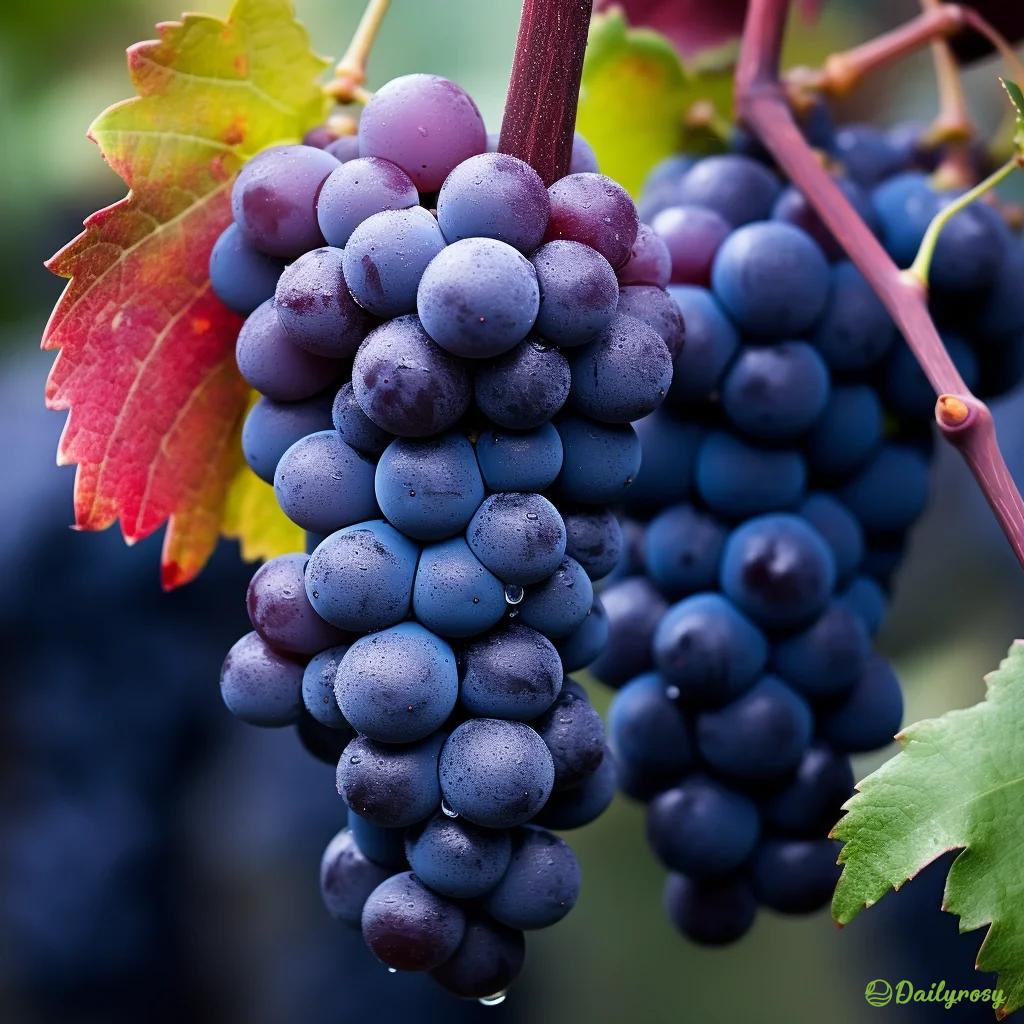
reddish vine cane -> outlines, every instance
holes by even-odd
[[[736,74],[736,105],[739,119],[757,136],[805,196],[889,310],[937,395],[936,419],[946,440],[961,452],[1020,562],[1024,567],[1024,503],[999,449],[989,408],[969,391],[949,356],[928,311],[926,289],[899,270],[825,170],[795,124],[779,74],[780,51],[790,0],[750,0]],[[859,49],[861,54],[891,55],[894,36],[905,53],[937,36],[951,34],[968,26],[988,36],[992,30],[976,13],[958,5],[947,5],[916,18],[904,28]],[[834,73],[827,63],[824,74]]]

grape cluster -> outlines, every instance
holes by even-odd
[[[640,469],[640,443],[631,423],[655,411],[666,395],[683,338],[683,317],[667,294],[668,256],[620,185],[598,173],[591,149],[577,137],[571,173],[548,187],[524,161],[493,151],[477,108],[461,87],[433,75],[409,75],[386,84],[365,106],[355,141],[268,148],[244,166],[232,190],[233,221],[212,250],[212,287],[225,303],[247,317],[237,342],[237,362],[244,377],[261,395],[243,424],[243,450],[252,470],[273,485],[282,511],[310,535],[310,551],[276,558],[256,571],[247,596],[253,630],[231,649],[221,677],[222,698],[235,715],[260,727],[298,724],[312,750],[337,764],[337,786],[349,809],[349,823],[324,853],[320,883],[330,913],[361,930],[372,952],[392,970],[427,971],[446,989],[464,998],[496,998],[521,969],[525,931],[560,921],[578,899],[580,871],[570,847],[550,830],[586,825],[609,805],[616,783],[601,720],[568,674],[589,664],[605,644],[608,622],[592,585],[618,564],[623,538],[609,505],[622,499]]]
[[[810,912],[827,902],[837,879],[836,844],[827,836],[854,784],[847,755],[888,744],[900,725],[903,699],[891,665],[871,650],[908,532],[927,505],[934,394],[885,308],[797,189],[784,182],[755,142],[742,136],[732,153],[700,159],[672,158],[652,171],[639,206],[670,255],[670,291],[686,320],[686,345],[674,361],[674,380],[664,406],[638,423],[644,469],[624,501],[626,553],[603,597],[611,638],[591,671],[618,691],[609,714],[609,732],[624,792],[647,803],[647,836],[656,856],[670,871],[664,895],[667,914],[683,934],[704,944],[728,943],[748,931],[760,903],[783,913]],[[955,215],[941,234],[931,271],[932,313],[968,386],[987,398],[1014,387],[1024,369],[1024,294],[1012,284],[1024,263],[1024,247],[993,207],[978,203]],[[834,130],[820,109],[803,130],[824,153],[839,186],[900,266],[910,265],[932,216],[957,193],[941,190],[928,175],[936,160],[906,127],[890,133],[859,125]]]

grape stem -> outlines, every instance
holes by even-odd
[[[903,274],[927,289],[931,264],[939,237],[942,230],[952,217],[997,185],[1013,171],[1021,165],[1021,158],[1015,155],[980,183],[951,202],[936,214],[928,226],[912,265]]]
[[[736,73],[736,108],[741,122],[756,135],[803,194],[884,303],[938,396],[936,420],[944,438],[961,452],[1020,562],[1024,567],[1024,502],[1007,468],[996,439],[991,411],[968,390],[950,357],[928,312],[927,291],[920,283],[903,275],[821,164],[796,125],[779,74],[779,60],[790,0],[750,0]],[[914,20],[929,26],[928,31],[916,34],[917,43],[929,40],[937,22],[951,32],[972,23],[964,14],[965,8],[944,5],[937,11],[927,11]],[[881,49],[877,40],[858,49],[862,52]],[[947,411],[960,408],[959,403],[966,409],[963,415],[951,416]],[[912,49],[901,42],[902,53]]]
[[[531,165],[548,186],[569,172],[580,84],[593,0],[525,0],[497,151],[518,157]]]
[[[390,4],[390,0],[369,0],[358,26],[341,61],[337,64],[332,81],[325,85],[325,92],[340,103],[360,102],[365,103],[373,94],[364,88],[368,58]]]

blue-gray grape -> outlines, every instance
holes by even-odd
[[[306,709],[315,720],[330,728],[345,731],[351,728],[338,707],[335,692],[335,682],[338,667],[349,645],[345,644],[330,648],[315,655],[305,667],[302,682],[302,697]]]
[[[476,457],[485,482],[491,491],[544,491],[553,484],[561,470],[563,455],[561,438],[553,425],[546,423],[525,432],[490,429],[481,432],[476,442]]]
[[[369,896],[379,885],[393,874],[392,869],[378,865],[368,859],[358,846],[349,828],[340,831],[329,843],[322,857],[320,871],[320,891],[325,907],[331,916],[354,928],[360,928],[363,908]]]
[[[540,426],[549,420],[561,409],[569,395],[571,378],[568,362],[563,354],[556,349],[532,340],[526,340],[504,355],[477,368],[474,380],[474,394],[478,407],[493,422],[505,428],[526,430]]]
[[[408,832],[405,840],[407,857],[411,868],[418,878],[438,893],[455,899],[470,899],[484,894],[496,885],[507,870],[511,856],[511,839],[508,831],[484,828],[458,818],[439,812]]]
[[[297,402],[278,402],[263,396],[250,408],[243,425],[241,440],[243,454],[249,467],[265,482],[272,484],[279,460],[291,445],[309,434],[332,427],[331,402],[329,393]]]
[[[494,493],[482,503],[469,524],[466,536],[470,549],[486,567],[505,583],[523,585],[538,583],[557,569],[565,553],[566,534],[564,524],[555,506],[540,494]]]
[[[497,624],[507,610],[503,583],[482,565],[461,536],[425,546],[421,553],[413,589],[413,610],[418,621],[443,637],[461,638],[477,635]]]
[[[527,589],[523,599],[516,609],[517,616],[523,624],[553,639],[566,637],[582,625],[593,604],[594,592],[590,578],[581,565],[567,555],[555,571],[545,580]]]
[[[273,298],[278,280],[284,268],[283,261],[267,255],[255,248],[236,224],[232,222],[218,238],[211,252],[209,264],[210,284],[217,297],[234,312],[247,316],[264,302]]]
[[[548,242],[533,253],[529,259],[535,268],[540,294],[540,301],[536,324],[537,331],[544,340],[552,344],[568,347],[584,344],[610,323],[618,305],[619,287],[615,272],[603,255],[582,242],[562,239]]]
[[[220,684],[222,699],[230,712],[249,724],[267,727],[281,727],[296,722],[302,710],[302,685],[303,665],[301,661],[275,651],[255,632],[251,632],[236,642],[226,656],[221,672]]]

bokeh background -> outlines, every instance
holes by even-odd
[[[249,572],[226,542],[201,580],[170,596],[158,591],[158,537],[127,550],[115,531],[90,536],[70,531],[72,470],[53,465],[62,416],[42,409],[42,384],[52,356],[37,351],[42,325],[63,284],[43,270],[41,262],[78,231],[84,215],[119,198],[124,191],[84,132],[101,108],[131,94],[122,50],[179,12],[173,0],[4,0],[0,10],[0,341],[0,1020],[5,1024],[182,1021],[227,1024],[343,1024],[350,1021],[699,1022],[733,1019],[850,1024],[886,1016],[908,1021],[992,1019],[982,1007],[867,1006],[862,992],[872,978],[983,988],[990,980],[971,971],[981,933],[958,937],[955,919],[940,913],[943,866],[930,870],[839,933],[826,914],[791,920],[763,913],[749,937],[726,952],[690,947],[672,931],[659,909],[662,874],[643,843],[641,809],[620,798],[600,821],[570,837],[583,868],[584,892],[576,909],[560,926],[529,938],[527,969],[505,1005],[492,1009],[450,1000],[423,978],[392,976],[322,911],[316,885],[320,853],[345,816],[329,767],[309,759],[293,734],[250,729],[231,719],[218,702],[217,676],[222,655],[247,626],[242,599]],[[1024,578],[962,464],[940,448],[931,510],[914,534],[880,645],[897,662],[906,690],[908,722],[974,703],[984,695],[983,678],[1024,630]],[[412,69],[450,76],[469,89],[496,130],[515,41],[520,0],[395,0],[371,62],[371,85]],[[915,0],[831,0],[816,27],[793,26],[790,58],[808,63],[915,13]],[[933,115],[936,94],[925,52],[880,75],[836,111],[840,118],[885,123]],[[297,0],[319,51],[340,55],[361,12],[361,0]],[[997,65],[987,60],[966,75],[981,128],[992,131],[1003,113]],[[1024,485],[1024,396],[1010,396],[996,408],[1000,434],[1011,467]],[[859,778],[891,754],[888,750],[857,762]],[[229,0],[203,0],[209,13],[226,14]]]

